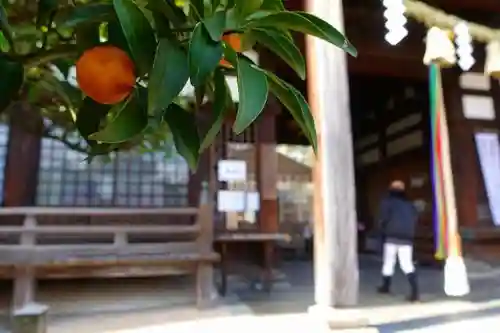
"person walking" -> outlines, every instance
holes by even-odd
[[[383,238],[383,255],[382,278],[382,285],[378,288],[378,292],[384,294],[390,293],[391,282],[395,269],[396,261],[398,261],[401,269],[408,279],[410,287],[410,293],[407,299],[411,302],[417,302],[419,299],[419,292],[418,283],[413,258],[413,244],[416,225],[418,221],[418,213],[412,202],[408,200],[405,191],[405,183],[399,180],[391,182],[388,194],[381,200],[378,221],[381,234]]]

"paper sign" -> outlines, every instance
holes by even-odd
[[[259,192],[247,192],[246,199],[246,207],[245,211],[248,212],[254,212],[259,211],[260,207],[260,197]]]
[[[218,181],[245,181],[247,176],[247,165],[245,161],[239,160],[220,160],[218,163]]]
[[[496,226],[500,226],[500,146],[498,133],[476,133],[475,136],[476,146],[486,191],[493,222]]]
[[[218,192],[217,202],[218,212],[243,212],[245,209],[245,192],[241,191],[233,191],[223,190]]]

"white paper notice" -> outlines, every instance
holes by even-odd
[[[220,160],[218,163],[218,181],[245,181],[247,176],[247,165],[245,161],[239,160]]]
[[[217,202],[218,212],[245,212],[245,192],[241,191],[233,191],[223,190],[218,192]]]
[[[497,133],[476,133],[475,138],[481,169],[485,186],[492,218],[495,225],[500,227],[500,145],[499,138]]]
[[[246,200],[247,198],[246,205],[246,212],[254,212],[259,211],[260,207],[260,197],[259,192],[248,192],[247,195]]]

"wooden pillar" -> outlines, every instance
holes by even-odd
[[[258,223],[260,232],[269,233],[277,233],[279,228],[278,203],[278,195],[277,186],[278,170],[276,146],[276,137],[275,124],[276,112],[272,109],[279,107],[271,99],[268,106],[256,125],[256,141],[255,160],[256,180],[258,189],[260,196],[260,209],[258,213]],[[274,253],[275,247],[273,241],[265,241],[263,245],[264,287],[266,290],[270,290],[272,278],[272,269],[275,259]]]
[[[32,110],[30,106],[24,103],[15,103],[10,110],[10,123],[8,149],[6,160],[4,191],[4,206],[29,206],[35,204],[39,162],[40,158],[42,121],[38,114]]]
[[[200,195],[202,188],[202,182],[207,179],[207,174],[210,170],[209,159],[209,151],[205,150],[201,155],[199,160],[198,167],[194,173],[190,171],[189,175],[188,184],[188,205],[191,207],[195,207],[199,205],[200,199]]]
[[[364,326],[368,323],[352,313],[343,315],[340,311],[331,311],[337,307],[355,306],[358,301],[359,277],[357,255],[357,236],[355,202],[355,190],[353,150],[346,55],[343,51],[316,38],[307,37],[308,90],[309,100],[315,119],[319,145],[317,159],[313,170],[314,194],[314,259],[315,305],[311,309],[311,313],[325,319],[331,328]],[[343,32],[343,10],[341,0],[306,0],[306,9],[313,14],[327,21]]]

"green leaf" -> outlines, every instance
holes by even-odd
[[[9,43],[11,48],[13,49],[14,47],[14,43],[13,32],[11,27],[9,24],[6,10],[5,9],[1,3],[0,4],[0,31],[2,32],[6,39]]]
[[[168,107],[185,86],[189,78],[189,68],[187,56],[184,50],[175,42],[162,38],[159,42],[152,70],[151,71],[148,87],[148,113],[152,114],[158,111],[161,111]]]
[[[2,31],[0,31],[0,52],[8,52],[10,49],[10,45]]]
[[[195,27],[189,44],[189,54],[188,56],[189,62],[190,80],[192,85],[196,87],[204,83],[217,66],[223,54],[223,45],[219,42],[214,42],[211,38],[200,21]]]
[[[108,34],[108,43],[117,47],[125,51],[132,59],[132,54],[126,38],[119,22],[116,18],[115,20],[109,21],[107,26]]]
[[[263,110],[267,100],[268,92],[268,84],[266,75],[246,58],[241,57],[238,59],[237,72],[237,76],[239,96],[239,104],[236,119],[233,126],[233,131],[237,134],[242,133],[252,122],[256,120]]]
[[[39,27],[43,26],[47,26],[52,22],[50,22],[52,18],[58,7],[58,1],[56,0],[39,0],[38,3],[37,15],[36,20],[36,26]]]
[[[81,53],[87,49],[91,48],[100,44],[100,39],[99,22],[94,22],[91,24],[82,25],[77,27],[75,32],[76,38],[76,45]]]
[[[238,55],[234,49],[226,43],[223,43],[223,49],[224,59],[228,61],[230,63],[236,68],[236,67],[238,63]]]
[[[277,11],[285,11],[285,8],[282,0],[263,0],[263,3],[260,9],[262,10]]]
[[[317,153],[317,135],[315,127],[314,119],[312,115],[308,104],[306,100],[298,90],[288,83],[282,80],[275,75],[267,71],[263,71],[268,78],[269,88],[270,90],[289,111],[310,142],[315,153]]]
[[[158,38],[171,38],[176,35],[174,35],[172,29],[171,29],[169,20],[164,16],[160,13],[154,11],[152,14],[155,28]]]
[[[92,146],[98,143],[94,140],[89,140],[88,138],[90,135],[99,131],[101,121],[106,117],[112,106],[108,105],[100,104],[88,97],[86,97],[83,101],[81,106],[77,114],[75,125],[77,129],[83,138]]]
[[[192,14],[191,17],[197,21],[203,19],[205,10],[204,7],[204,0],[190,0],[190,13]]]
[[[196,169],[199,160],[200,140],[196,124],[195,114],[186,111],[176,104],[172,103],[165,112],[163,118],[170,128],[177,151],[186,161],[192,170]]]
[[[187,18],[184,12],[179,8],[171,1],[167,0],[149,0],[146,7],[154,13],[161,14],[167,18],[171,22],[174,27],[180,27],[186,24]]]
[[[51,92],[55,94],[65,103],[67,107],[72,108],[78,107],[82,100],[82,94],[80,89],[74,87],[65,81],[61,81],[54,76],[52,72],[43,72],[37,84],[41,86],[46,93]]]
[[[223,72],[219,69],[217,69],[214,74],[214,97],[212,109],[212,123],[203,140],[200,147],[199,151],[200,153],[211,145],[214,140],[221,129],[224,121],[225,114],[227,103],[227,99],[230,98],[230,93],[228,90]]]
[[[290,40],[287,35],[283,34],[281,31],[269,28],[268,29],[258,28],[251,31],[251,35],[257,40],[257,42],[269,49],[283,60],[297,73],[300,78],[304,80],[306,76],[306,66],[305,61],[299,48],[294,44],[293,40]]]
[[[118,109],[116,117],[109,122],[102,130],[89,136],[89,139],[99,141],[105,143],[118,143],[128,141],[144,131],[148,124],[148,118],[147,111],[140,99],[137,90],[125,103],[119,104],[113,107]]]
[[[149,72],[153,62],[156,43],[154,32],[143,12],[138,8],[132,0],[113,0],[113,3],[115,11],[132,54],[137,66],[139,75],[143,75]]]
[[[291,30],[314,36],[324,40],[340,48],[351,55],[355,57],[357,56],[357,51],[355,48],[342,33],[325,21],[311,14],[303,12],[296,12],[284,11],[282,12],[270,12],[265,15],[260,15],[248,21],[244,26],[246,28],[253,28],[268,27]]]
[[[14,61],[10,59],[5,56],[0,55],[0,71],[1,75],[0,84],[0,112],[4,111],[5,108],[9,105],[12,100],[17,94],[23,83],[24,73],[24,69],[22,63]]]
[[[81,24],[106,21],[110,19],[114,16],[114,12],[112,4],[102,3],[98,3],[96,4],[91,4],[81,5],[74,7],[70,7],[70,9],[63,12],[58,13],[56,17],[55,21],[58,27],[63,28],[73,28]]]
[[[217,11],[211,17],[204,19],[203,23],[205,27],[213,41],[217,42],[220,41],[225,29],[226,25],[226,13],[223,11]]]
[[[212,0],[212,11],[214,11],[215,12],[217,8],[218,8],[221,3],[221,0]]]
[[[235,8],[232,8],[226,11],[226,17],[225,30],[228,31],[237,30],[240,28],[241,22],[242,20],[239,18],[238,13]]]
[[[235,7],[234,7],[239,18],[244,18],[258,10],[262,5],[263,4],[263,0],[236,0],[235,3]]]

